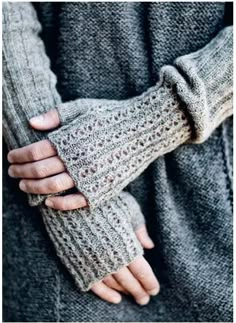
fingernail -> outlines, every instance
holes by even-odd
[[[158,294],[160,289],[158,288],[156,288],[150,291],[149,292],[150,295],[153,296],[154,296]]]
[[[8,153],[7,158],[8,162],[12,163],[13,159],[12,161],[11,155],[12,154]]]
[[[138,300],[137,301],[138,304],[143,306],[144,305],[148,304],[149,300],[150,302],[150,297],[148,296],[146,296]]]
[[[22,180],[19,185],[19,186],[22,191],[26,191],[26,186],[24,182]]]
[[[155,247],[154,243],[148,235],[147,239],[149,244],[150,244],[150,248],[154,248]]]
[[[118,297],[114,297],[113,299],[113,303],[116,304],[117,304],[121,302],[122,298],[117,296]]]
[[[10,166],[8,169],[8,174],[10,177],[14,177],[13,174],[12,168]]]
[[[47,199],[46,198],[45,203],[48,207],[53,207],[54,203],[49,199]]]
[[[39,116],[34,117],[30,119],[30,122],[33,123],[42,123],[44,120],[44,116],[43,115],[39,115]]]

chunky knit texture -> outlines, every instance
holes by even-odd
[[[80,294],[59,264],[39,222],[37,210],[22,203],[12,180],[5,179],[5,194],[6,206],[4,216],[5,243],[4,248],[5,283],[4,294],[4,313],[6,320],[27,321],[133,321],[232,321],[232,118],[228,118],[200,145],[190,144],[182,145],[169,153],[157,158],[128,188],[139,202],[145,215],[148,227],[157,248],[147,255],[161,283],[161,294],[153,299],[147,307],[139,307],[127,297],[116,307],[98,299],[89,293]],[[65,125],[88,108],[87,104],[82,105],[77,99],[88,98],[98,99],[126,100],[140,95],[159,82],[160,69],[165,65],[174,66],[175,58],[193,53],[206,46],[227,25],[232,24],[232,7],[230,3],[217,2],[195,3],[178,2],[128,3],[38,3],[34,4],[43,27],[42,37],[51,61],[51,66],[58,79],[57,87],[64,103],[76,100],[68,114],[64,105]],[[27,108],[39,105],[43,111],[55,106],[47,104],[47,94],[51,96],[55,89],[51,85],[51,92],[45,89],[51,82],[28,82],[30,103]],[[216,74],[222,74],[221,63],[216,65],[213,56],[209,59],[208,66],[214,65]],[[26,18],[21,25],[19,16],[16,31],[26,33]],[[51,75],[46,65],[39,75]],[[34,29],[38,22],[32,21],[30,31]],[[42,109],[36,97],[45,102]],[[34,91],[40,83],[43,90]],[[20,17],[28,11],[25,7]],[[12,125],[13,118],[7,121]],[[54,104],[61,106],[59,101]],[[20,129],[15,128],[14,133]]]
[[[134,198],[128,192],[124,192],[119,196],[105,204],[103,208],[98,208],[92,212],[88,210],[61,212],[43,206],[40,208],[48,232],[60,258],[74,278],[77,285],[83,291],[90,289],[93,284],[113,272],[128,264],[138,256],[142,254],[142,249],[134,233],[131,222],[133,221],[135,230],[144,220],[141,210]],[[17,148],[34,142],[40,139],[47,138],[45,134],[39,134],[30,129],[28,123],[30,118],[46,111],[56,103],[60,101],[60,97],[56,90],[51,90],[55,85],[55,76],[51,73],[46,73],[49,69],[49,62],[46,56],[40,40],[37,35],[40,29],[39,23],[35,25],[36,17],[31,5],[21,4],[17,5],[4,3],[3,18],[3,64],[4,68],[3,79],[3,101],[4,107],[3,124],[4,136],[10,149]],[[47,196],[34,195],[28,195],[32,206],[41,204]],[[41,62],[41,69],[34,74],[32,64],[36,64],[37,61]],[[39,90],[44,90],[44,96],[34,96]],[[20,88],[29,89],[29,91],[19,91]],[[21,34],[21,28],[25,28],[26,32]],[[41,79],[34,80],[38,74]]]
[[[89,202],[90,207],[97,207],[103,200],[108,200],[116,195],[147,168],[150,163],[158,157],[173,150],[181,144],[187,142],[200,143],[205,141],[213,131],[224,119],[232,114],[233,108],[232,102],[233,64],[233,32],[232,27],[226,27],[204,48],[194,53],[176,59],[174,66],[164,66],[160,72],[160,79],[159,84],[140,96],[132,99],[120,101],[107,101],[103,107],[104,100],[97,102],[97,109],[90,109],[88,115],[77,117],[73,122],[48,135],[50,139],[56,148],[78,188],[86,197]],[[219,70],[214,67],[219,65]],[[89,106],[89,99],[86,105]]]

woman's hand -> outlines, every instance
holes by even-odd
[[[106,277],[101,282],[95,283],[91,289],[96,295],[105,300],[112,303],[119,303],[122,299],[119,292],[132,295],[137,303],[140,305],[146,305],[150,301],[150,297],[158,294],[160,288],[157,280],[150,266],[144,257],[140,256],[133,261],[129,266],[123,268],[116,273]]]
[[[17,149],[10,151],[8,155],[8,161],[12,164],[9,168],[9,176],[16,178],[22,178],[19,184],[21,190],[28,193],[39,194],[49,194],[61,192],[74,187],[75,186],[73,180],[66,171],[65,167],[61,159],[57,155],[56,151],[49,140],[43,140],[36,143]],[[77,193],[64,196],[51,197],[45,200],[45,204],[50,207],[59,210],[71,210],[81,208],[87,206],[87,202],[84,196],[80,193]],[[43,131],[53,129],[60,125],[59,117],[56,108],[47,113],[31,119],[30,124],[34,129]]]
[[[139,256],[133,262],[126,267],[124,267],[116,273],[108,276],[101,281],[94,284],[91,289],[96,295],[105,300],[112,303],[119,303],[122,299],[119,292],[132,295],[137,303],[140,305],[146,305],[149,301],[151,296],[157,295],[159,293],[160,287],[158,282],[150,266],[144,257]],[[149,249],[154,247],[153,243],[149,236],[145,225],[142,225],[139,229],[135,231],[137,238],[144,248]]]
[[[22,178],[19,185],[21,190],[28,193],[43,194],[57,193],[75,187],[74,183],[72,179],[66,171],[64,164],[58,156],[56,151],[49,140],[43,140],[36,143],[17,149],[10,151],[8,155],[8,161],[12,164],[9,168],[9,176],[17,178]],[[132,295],[138,304],[143,305],[148,303],[151,295],[156,295],[160,290],[159,284],[148,262],[142,257],[138,257],[132,263],[113,274],[108,276],[101,281],[94,284],[91,291],[101,298],[112,303],[119,303],[121,300],[120,292]],[[46,205],[55,209],[62,210],[70,210],[83,207],[87,205],[86,198],[80,193],[76,193],[63,196],[50,197],[46,199]],[[56,109],[54,109],[45,114],[31,119],[30,124],[34,129],[43,131],[53,129],[60,125],[59,117]],[[147,249],[152,249],[154,245],[147,232],[145,225],[142,225],[135,233],[142,246]]]

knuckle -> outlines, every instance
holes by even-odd
[[[127,280],[124,278],[120,278],[119,280],[120,286],[121,284],[124,288],[127,284]]]
[[[136,275],[138,276],[136,277],[140,280],[145,280],[147,277],[147,275],[145,271],[143,270],[139,270]]]
[[[37,167],[36,172],[38,177],[46,177],[48,175],[48,171],[47,167],[43,166],[39,166],[41,167]]]
[[[103,279],[103,282],[108,283],[106,284],[111,284],[112,282],[112,280],[110,276],[106,277]]]
[[[61,210],[67,210],[68,206],[65,198],[63,198],[65,197],[61,198],[60,202],[58,204],[60,205],[58,205]]]
[[[33,147],[31,147],[28,153],[29,158],[34,161],[39,159],[39,152],[37,148]]]
[[[37,167],[32,166],[31,170],[32,176],[36,178],[39,177],[39,172]]]
[[[51,180],[48,186],[49,189],[53,191],[60,191],[62,188],[62,183],[61,179],[57,178],[56,178],[52,180]]]
[[[50,181],[47,186],[49,191],[51,192],[55,192],[57,189],[57,183],[53,181]]]

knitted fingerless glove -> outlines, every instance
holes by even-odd
[[[123,101],[96,100],[98,104],[94,104],[94,100],[81,101],[82,108],[91,104],[95,108],[94,112],[79,116],[69,124],[52,133],[48,137],[55,147],[60,157],[64,162],[79,191],[85,195],[92,208],[113,197],[145,170],[148,165],[159,156],[169,152],[187,141],[195,143],[203,142],[222,121],[232,113],[232,27],[226,27],[206,46],[197,52],[178,58],[173,66],[165,66],[160,70],[160,82],[141,96]],[[72,110],[72,103],[60,104],[58,110],[62,116],[63,112]],[[214,66],[221,65],[220,69]]]
[[[88,208],[65,212],[57,211],[41,206],[41,210],[46,227],[50,237],[53,242],[59,257],[71,274],[80,290],[85,291],[89,290],[94,283],[117,271],[131,262],[138,256],[143,254],[143,250],[135,235],[131,225],[131,219],[135,217],[135,226],[137,229],[137,223],[143,223],[143,215],[135,199],[128,192],[122,192],[119,196],[105,203],[91,212]]]

